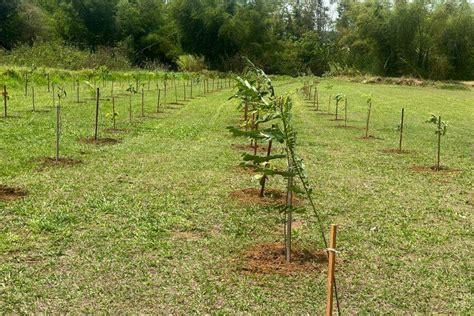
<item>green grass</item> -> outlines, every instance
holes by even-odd
[[[11,119],[0,119],[0,184],[23,188],[29,192],[25,199],[0,205],[0,313],[15,312],[208,313],[321,313],[325,307],[326,271],[289,276],[247,274],[238,269],[241,252],[258,243],[283,240],[278,228],[280,218],[272,209],[256,206],[244,206],[228,197],[232,191],[258,186],[251,176],[237,170],[241,152],[230,146],[243,141],[230,137],[225,128],[237,124],[241,115],[232,101],[228,101],[230,90],[214,93],[165,110],[163,114],[152,114],[155,108],[155,92],[146,93],[147,115],[140,119],[139,96],[135,98],[134,122],[128,124],[126,96],[118,102],[119,128],[127,129],[127,133],[107,134],[104,130],[112,125],[105,117],[111,103],[104,101],[101,113],[101,136],[121,138],[122,143],[111,146],[98,146],[79,143],[77,138],[93,136],[94,102],[75,104],[71,92],[65,100],[63,112],[62,156],[83,160],[83,164],[64,167],[42,167],[35,158],[54,155],[54,111],[31,113],[29,100],[22,96],[22,88],[19,84],[11,93]],[[407,313],[420,312],[469,313],[472,308],[472,219],[472,161],[474,130],[473,92],[384,85],[369,85],[333,80],[332,95],[341,92],[348,96],[350,125],[363,127],[366,113],[363,93],[373,93],[372,134],[382,139],[361,140],[364,130],[335,128],[333,117],[312,112],[301,95],[295,94],[294,120],[299,131],[299,147],[315,189],[315,201],[329,231],[329,223],[339,224],[337,271],[343,313]],[[435,137],[433,125],[423,123],[431,113],[437,113],[450,123],[447,135],[443,138],[442,164],[461,171],[441,174],[415,172],[412,166],[432,166],[435,160]],[[295,233],[295,243],[319,250],[322,246],[314,216],[309,213],[297,216],[306,224]],[[406,108],[405,147],[411,153],[400,155],[383,153],[383,149],[396,148],[398,139],[396,130],[401,106]],[[303,85],[300,80],[277,82],[277,93],[292,92]],[[50,109],[50,95],[38,94],[38,109]],[[284,189],[283,180],[270,179],[269,188]],[[323,81],[320,90],[324,110],[328,94]]]

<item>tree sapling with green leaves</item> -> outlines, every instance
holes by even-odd
[[[436,160],[436,164],[433,168],[438,171],[442,168],[440,163],[441,149],[441,137],[446,135],[448,123],[444,121],[442,121],[441,116],[438,116],[434,114],[431,114],[431,118],[425,122],[430,123],[432,123],[436,125],[435,133],[437,136],[437,143]]]

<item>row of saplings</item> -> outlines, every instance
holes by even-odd
[[[448,123],[442,120],[440,116],[433,114],[425,123],[431,123],[435,125],[435,132],[437,141],[436,156],[436,164],[431,169],[435,171],[439,171],[446,167],[441,166],[441,137],[446,135]],[[331,114],[331,101],[335,99],[335,121],[344,121],[344,125],[341,127],[348,127],[348,99],[346,95],[342,93],[338,93],[334,97],[330,94],[329,94],[327,106],[327,114]],[[306,99],[313,107],[315,111],[321,111],[317,82],[313,81],[312,83],[305,81],[302,91]],[[371,120],[372,104],[372,95],[366,95],[367,113],[365,125],[365,134],[364,139],[368,139],[372,137],[369,133]],[[401,153],[405,152],[403,149],[403,138],[405,119],[405,109],[402,107],[400,123],[396,126],[399,133],[399,140],[396,152]],[[332,89],[333,85],[329,84],[325,88],[329,91]],[[344,112],[342,117],[341,112]]]
[[[89,100],[95,100],[94,135],[91,139],[84,139],[85,142],[98,144],[115,143],[115,139],[107,138],[99,139],[99,132],[100,102],[106,100],[111,100],[112,106],[112,112],[105,115],[111,119],[112,127],[109,131],[122,131],[117,128],[117,121],[118,113],[116,107],[116,99],[124,96],[128,96],[128,117],[129,123],[132,123],[133,103],[133,96],[139,93],[139,87],[141,87],[141,117],[145,116],[145,83],[141,81],[139,77],[134,78],[135,84],[129,83],[123,94],[120,90],[114,89],[114,81],[110,81],[110,97],[103,98],[101,91],[105,89],[108,77],[101,78],[102,88],[96,80],[83,82],[91,97]],[[67,94],[64,85],[58,84],[48,79],[47,92],[51,95],[53,107],[55,108],[55,156],[51,161],[58,163],[61,161],[66,163],[74,160],[70,159],[62,159],[60,154],[61,119],[63,106],[62,100]],[[197,77],[183,82],[183,102],[193,98],[193,82],[195,87],[202,87],[200,93],[205,94],[229,87],[231,83],[226,79],[213,79],[211,88],[208,78]],[[169,90],[174,91],[174,97],[175,103],[169,104],[178,104],[178,85],[173,78],[166,76],[161,87],[157,82],[156,91],[156,113],[162,113],[161,107],[167,104],[170,95]],[[9,112],[9,106],[10,96],[5,84],[2,91],[3,103],[3,117],[7,119]],[[75,103],[81,103],[80,96],[80,81],[73,81],[73,85],[72,89],[76,95]],[[32,112],[38,111],[35,104],[35,94],[34,85],[30,84],[31,92]],[[29,80],[25,80],[25,87],[28,87]],[[25,96],[27,93],[27,88],[25,88]],[[200,91],[194,91],[196,95]]]

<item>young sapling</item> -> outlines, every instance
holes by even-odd
[[[430,123],[436,124],[436,128],[435,133],[437,136],[437,142],[436,161],[435,170],[437,171],[441,170],[440,158],[441,154],[441,137],[446,135],[448,123],[444,121],[442,121],[441,116],[438,116],[434,114],[432,114],[430,119],[425,122]]]

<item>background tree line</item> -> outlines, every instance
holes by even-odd
[[[366,73],[388,76],[412,76],[435,79],[474,79],[474,22],[473,5],[466,0],[340,0],[333,2],[337,12],[332,12],[324,0],[0,0],[0,46],[4,51],[0,56],[0,60],[24,64],[34,62],[48,66],[75,68],[83,66],[77,62],[82,58],[84,63],[116,61],[111,68],[121,68],[133,66],[150,67],[164,66],[175,67],[179,56],[189,54],[203,57],[208,67],[221,71],[238,70],[242,64],[241,56],[246,56],[270,73],[295,75],[309,72],[320,75],[328,71],[341,74]]]

